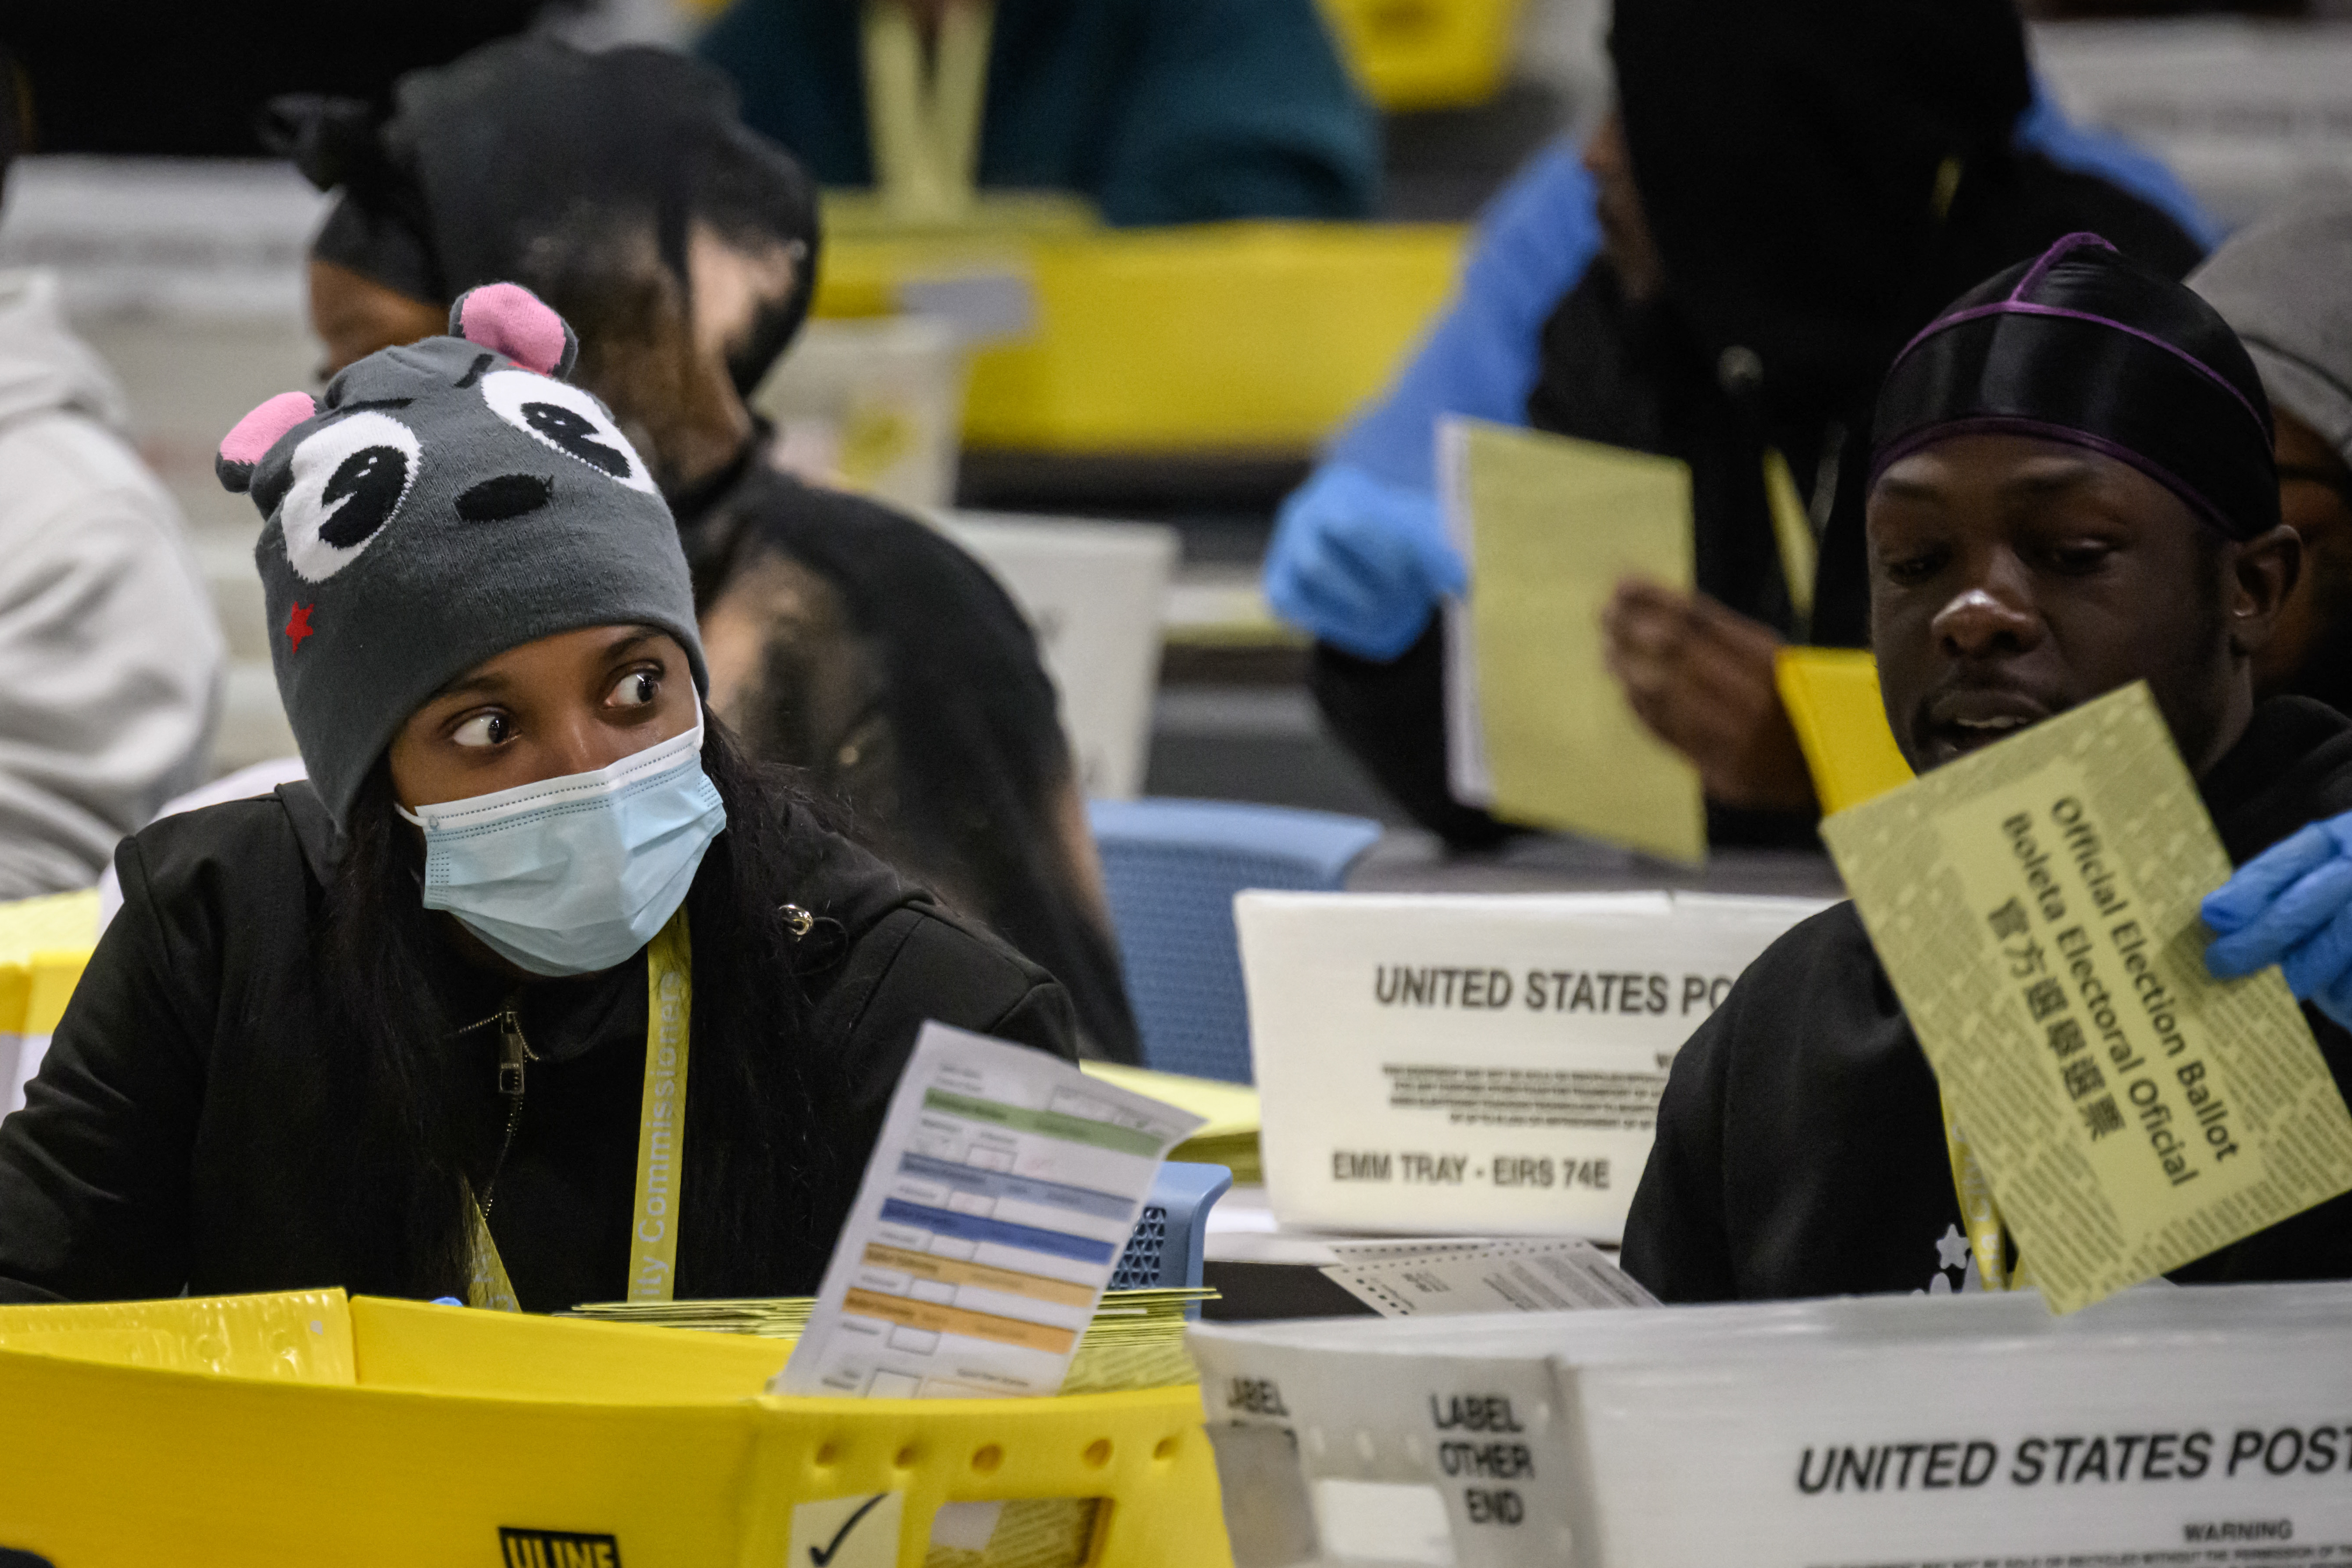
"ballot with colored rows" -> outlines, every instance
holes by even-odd
[[[934,1024],[927,1025],[900,1083],[816,1304],[783,1375],[784,1393],[888,1397],[970,1397],[1056,1394],[1168,1150],[1202,1123],[1197,1117],[1096,1079],[1043,1053]]]

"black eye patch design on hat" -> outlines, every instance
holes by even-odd
[[[621,452],[597,439],[598,428],[573,410],[544,401],[523,404],[521,412],[530,427],[561,448],[616,477],[626,477],[629,461]]]
[[[328,544],[346,550],[361,542],[388,521],[406,489],[411,472],[406,454],[390,445],[374,445],[352,454],[339,465],[322,490],[324,516],[318,536]]]
[[[406,426],[381,412],[365,412],[329,424],[305,438],[294,452],[288,470],[292,478],[280,510],[289,563],[299,576],[312,583],[323,582],[348,564],[393,521],[416,480],[422,453],[417,437]]]
[[[544,508],[552,494],[552,480],[545,477],[527,474],[506,474],[480,481],[459,495],[455,504],[459,516],[471,523],[506,521]]]
[[[650,494],[656,490],[653,481],[625,437],[621,435],[602,405],[584,390],[528,372],[509,370],[486,375],[479,384],[485,401],[494,412],[542,444],[592,468],[629,489]]]

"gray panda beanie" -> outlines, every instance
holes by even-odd
[[[267,521],[257,547],[278,688],[310,776],[338,826],[344,826],[362,784],[405,720],[444,685],[491,657],[540,637],[593,626],[644,624],[668,633],[686,648],[698,689],[709,688],[688,574],[673,520],[644,465],[597,398],[567,382],[577,343],[564,321],[524,288],[499,282],[467,291],[452,307],[449,335],[373,353],[340,373],[319,403],[301,392],[278,395],[246,416],[221,443],[215,467],[227,489],[249,492]]]

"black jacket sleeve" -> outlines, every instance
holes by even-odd
[[[210,906],[201,900],[159,900],[139,839],[126,840],[116,857],[125,903],[100,942],[19,1111],[0,1121],[0,1300],[21,1301],[168,1297],[181,1292],[189,1276],[190,1152],[204,1099],[206,1047],[196,1022],[211,1018]]]
[[[1724,1126],[1727,1068],[1743,998],[1735,992],[1698,1029],[1675,1059],[1658,1114],[1655,1141],[1628,1214],[1620,1260],[1625,1270],[1664,1302],[1729,1301],[1738,1296],[1724,1194]]]
[[[847,1168],[861,1171],[923,1024],[933,1021],[1037,1048],[1067,1062],[1077,1060],[1076,1025],[1069,998],[1057,981],[1000,941],[926,901],[905,905],[887,916],[858,941],[837,980],[822,994],[814,1021],[815,1039],[842,1041],[829,1103],[845,1120]]]
[[[999,941],[923,900],[898,907],[864,932],[815,999],[812,1037],[830,1045],[813,1097],[824,1109],[823,1152],[810,1173],[812,1233],[828,1252],[849,1212],[895,1090],[924,1023],[933,1021],[1037,1048],[1064,1061],[1076,1061],[1076,1024],[1067,994],[1045,972]]]
[[[818,1038],[833,1037],[824,1016],[846,1033],[861,1086],[878,1087],[880,1100],[887,1102],[923,1023],[931,1020],[1034,1047],[1069,1062],[1077,1059],[1076,1022],[1067,994],[1056,980],[1001,942],[930,904],[910,904],[889,915],[858,942],[846,974],[821,1007]]]
[[[1420,824],[1457,847],[1487,847],[1509,836],[1512,830],[1480,809],[1457,804],[1450,793],[1444,721],[1444,650],[1442,626],[1434,616],[1418,641],[1399,658],[1384,663],[1358,658],[1327,645],[1317,645],[1310,672],[1310,688],[1325,720],[1344,747],[1367,769],[1378,784]]]

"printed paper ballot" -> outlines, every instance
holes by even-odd
[[[1631,575],[1688,589],[1694,574],[1689,472],[1684,463],[1609,447],[1459,418],[1441,424],[1440,456],[1448,530],[1471,563],[1472,597],[1447,609],[1449,771],[1455,795],[1511,821],[1591,837],[1680,861],[1697,862],[1706,855],[1704,809],[1696,769],[1643,726],[1604,662],[1601,616],[1620,580]]]
[[[2207,974],[2199,903],[2231,869],[2147,688],[2137,684],[2038,725],[1823,823],[1823,833],[1958,1124],[1985,1173],[2031,1279],[2060,1312],[2176,1268],[2352,1187],[2352,1119],[2279,972],[2223,984]]]
[[[1566,1234],[1614,1242],[1654,1140],[1656,1110],[1673,1058],[1752,959],[1791,924],[1823,907],[1818,900],[1635,893],[1581,895],[1380,895],[1257,892],[1234,900],[1262,1112],[1261,1155],[1271,1206],[1285,1226],[1429,1235]]]
[[[1045,1395],[1058,1393],[1070,1360],[1130,1235],[1166,1151],[1201,1123],[1198,1118],[1099,1081],[1042,1052],[927,1023],[895,1092],[883,1129],[809,1320],[781,1378],[783,1394],[914,1397]]]

